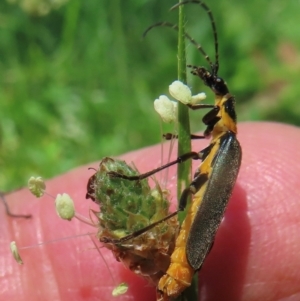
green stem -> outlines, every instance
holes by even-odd
[[[70,55],[74,46],[75,36],[78,24],[78,20],[81,7],[81,1],[79,0],[74,0],[68,4],[66,8],[65,19],[62,35],[60,49],[62,53],[66,56]]]
[[[188,107],[184,105],[179,102],[178,105],[178,156],[191,151],[190,132],[190,127]],[[178,24],[179,28],[178,35],[178,80],[184,83],[187,83],[186,70],[186,62],[185,39],[185,30],[184,26],[185,22],[184,5],[179,6],[179,20]],[[178,179],[177,177],[177,195],[179,201],[183,189],[189,185],[191,180],[191,159],[186,162],[178,165],[177,170]],[[191,286],[177,299],[181,298],[181,300],[198,300],[198,278],[195,274]],[[187,210],[183,211],[185,212],[180,213],[179,218],[181,222],[184,220]]]
[[[188,107],[182,103],[178,102],[178,156],[191,151],[190,134],[190,128]],[[186,61],[185,44],[184,13],[184,5],[179,6],[179,20],[178,24],[179,28],[178,35],[178,80],[186,84],[187,81],[186,76]],[[177,181],[177,195],[179,200],[182,192],[185,187],[190,183],[191,167],[191,161],[189,160],[184,163],[178,164],[177,173],[178,176]],[[181,222],[184,219],[186,214],[186,210],[178,216]]]

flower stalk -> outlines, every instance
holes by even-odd
[[[189,114],[189,108],[185,105],[179,102],[178,105],[178,156],[191,151],[190,129]],[[179,29],[178,34],[178,80],[184,83],[187,83],[186,66],[185,35],[185,29],[184,25],[185,23],[184,4],[179,7],[179,18],[178,25]],[[180,197],[183,190],[190,183],[191,179],[191,159],[183,163],[178,164],[177,171],[177,199],[180,200]],[[179,297],[176,299],[198,300],[198,277],[195,273],[191,286]],[[185,217],[187,210],[179,214],[179,221],[182,222]],[[182,0],[178,1],[182,3]]]
[[[178,104],[178,156],[191,151],[190,134],[190,128],[188,107],[180,102]],[[179,20],[178,25],[179,29],[178,34],[178,80],[186,84],[187,83],[186,68],[185,36],[184,21],[185,21],[184,10],[184,4],[179,7]],[[177,171],[177,197],[179,201],[182,192],[185,187],[190,183],[191,177],[191,161],[189,160],[183,163],[178,164]],[[179,214],[179,220],[182,221],[185,217],[185,212]]]

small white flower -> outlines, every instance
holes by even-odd
[[[62,194],[58,194],[55,200],[55,204],[57,213],[59,217],[63,219],[70,220],[74,217],[75,213],[74,203],[73,201],[68,194],[64,193],[61,195]]]
[[[193,95],[191,98],[191,102],[189,103],[193,104],[191,105],[196,104],[200,102],[205,99],[206,99],[206,94],[203,92],[196,95]]]
[[[184,104],[189,104],[191,100],[192,96],[192,94],[190,89],[188,86],[177,80],[176,79],[169,87],[169,93],[177,100]]]
[[[192,96],[191,90],[188,86],[177,80],[169,86],[169,91],[172,96],[178,101],[186,105],[194,105],[206,98],[205,93],[200,93],[196,95]],[[171,101],[166,95],[162,95],[154,101],[154,107],[157,112],[160,116],[164,122],[169,123],[177,120],[178,110],[178,102]]]
[[[18,263],[21,265],[23,264],[23,262],[18,251],[18,249],[16,245],[16,242],[14,241],[13,240],[10,244],[10,249],[14,258],[17,262]]]
[[[159,98],[154,101],[154,107],[156,111],[160,116],[164,122],[169,123],[170,123],[176,120],[177,118],[177,103],[173,101],[170,100],[167,96],[163,95],[162,94]]]
[[[112,296],[116,297],[117,296],[121,295],[127,292],[128,288],[128,284],[124,282],[122,283],[121,283],[116,287],[114,288],[112,292]]]
[[[43,181],[42,177],[31,177],[28,181],[28,187],[32,194],[39,198],[39,197],[43,196],[44,192],[46,188],[46,186],[44,180]]]

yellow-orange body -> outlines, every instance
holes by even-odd
[[[194,197],[191,205],[184,221],[181,227],[180,232],[176,240],[175,248],[171,256],[171,262],[169,267],[164,276],[160,280],[158,286],[158,290],[163,293],[163,300],[168,300],[168,297],[176,297],[188,287],[191,285],[192,278],[195,272],[188,262],[186,254],[186,244],[190,229],[193,222],[199,206],[201,202],[203,194],[207,185],[203,185],[201,190],[198,191]],[[209,170],[208,161],[205,167],[208,167],[207,171]]]
[[[195,217],[207,188],[207,182],[201,186],[200,190],[195,193],[190,207],[183,222],[178,236],[176,241],[175,248],[171,257],[171,263],[166,273],[160,280],[158,286],[158,291],[162,293],[161,300],[167,300],[171,297],[176,297],[191,285],[192,278],[195,272],[195,271],[189,264],[186,254],[186,247],[191,227],[194,221]],[[235,122],[225,111],[224,103],[232,96],[229,93],[223,96],[216,95],[215,104],[220,110],[217,116],[221,118],[215,125],[211,133],[212,139],[210,144],[213,145],[208,155],[199,167],[199,174],[207,174],[208,179],[213,171],[212,167],[212,163],[218,150],[219,150],[221,138],[224,134],[230,131],[236,134],[237,130]]]

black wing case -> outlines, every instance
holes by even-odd
[[[200,269],[210,249],[215,237],[217,231],[222,219],[233,190],[238,174],[241,162],[241,158],[242,154],[240,145],[235,134],[228,132],[221,138],[219,149],[213,161],[213,167],[212,172],[208,180],[206,191],[204,193],[202,202],[197,212],[191,228],[187,242],[186,251],[187,258],[189,263],[194,270]]]

